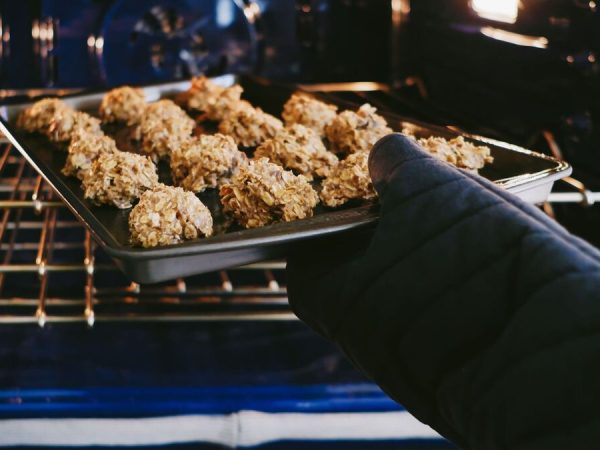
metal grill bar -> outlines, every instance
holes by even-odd
[[[584,204],[590,206],[594,204],[600,204],[600,192],[593,192],[589,191],[587,192],[559,192],[551,193],[549,197],[549,202],[554,203],[577,203]]]
[[[286,264],[280,261],[261,263],[155,285],[140,285],[127,280],[105,254],[95,244],[91,236],[60,201],[53,198],[53,190],[26,163],[24,159],[7,143],[0,142],[0,324],[13,324],[84,323],[90,326],[104,322],[157,321],[284,321],[297,319],[289,309],[283,273]]]
[[[59,208],[64,206],[63,202],[57,201],[40,201],[38,202],[34,201],[30,201],[23,200],[19,201],[0,201],[0,208],[7,209],[12,209],[33,208],[37,210],[44,208]]]

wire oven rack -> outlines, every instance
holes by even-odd
[[[279,261],[258,264],[154,285],[140,285],[127,279],[101,250],[95,246],[90,234],[55,196],[52,190],[8,142],[0,140],[0,324],[40,324],[83,321],[92,327],[96,321],[284,321],[296,319],[288,306],[284,273],[285,263]]]

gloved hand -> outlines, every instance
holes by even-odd
[[[382,139],[371,152],[370,173],[381,202],[380,220],[376,228],[349,242],[342,237],[318,243],[317,249],[308,245],[288,259],[288,289],[290,304],[297,315],[319,333],[337,343],[355,365],[422,421],[465,448],[488,450],[589,448],[590,439],[600,439],[600,425],[578,423],[597,411],[596,399],[600,398],[600,337],[600,252],[573,236],[536,209],[480,177],[456,169],[427,155],[413,140],[395,133]]]

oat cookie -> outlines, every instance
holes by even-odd
[[[335,117],[331,123],[325,127],[325,134],[329,141],[331,150],[336,153],[351,153],[361,151],[370,151],[375,143],[384,136],[393,132],[388,126],[386,120],[381,116],[376,114],[376,109],[368,104],[364,104],[359,108],[357,112],[351,111],[344,111]]]
[[[239,150],[232,137],[219,134],[214,135],[202,135],[196,138],[190,139],[174,150],[171,156],[170,164],[173,178],[175,184],[193,192],[201,192],[208,188],[214,188],[226,181],[242,166],[247,164],[247,156]]]
[[[294,124],[300,124],[313,130],[321,136],[325,136],[325,127],[331,123],[336,118],[337,107],[320,101],[306,94],[298,93],[294,93],[284,105],[282,116],[287,126]]]
[[[251,162],[246,167],[242,167],[232,178],[230,182],[223,185],[220,190],[220,198],[225,212],[232,214],[239,224],[247,228],[253,228],[263,226],[278,221],[283,221],[287,222],[312,216],[314,208],[318,202],[318,196],[304,175],[297,176],[270,162],[265,157]]]
[[[281,121],[275,117],[266,113],[259,108],[246,105],[238,108],[225,117],[219,124],[219,132],[233,137],[237,144],[246,147],[253,147],[259,145],[266,140],[274,137],[278,130],[282,129],[283,125]]]
[[[102,154],[117,152],[118,150],[114,140],[108,136],[84,132],[76,135],[70,143],[68,150],[68,155],[62,173],[67,176],[73,176],[82,180],[86,172],[90,170],[93,162]]]
[[[17,120],[17,127],[29,132],[38,132],[43,134],[47,133],[52,121],[57,113],[64,110],[71,110],[71,108],[60,99],[52,98],[46,98],[36,102],[31,106],[20,113]]]
[[[190,109],[203,112],[204,114],[198,120],[204,120],[221,121],[229,114],[240,106],[249,106],[249,103],[240,99],[244,89],[238,84],[228,87],[224,87],[220,86],[204,76],[193,77],[191,87],[185,94],[185,105]]]
[[[489,147],[485,146],[477,146],[467,141],[461,136],[450,140],[440,137],[432,137],[425,139],[417,139],[418,144],[433,156],[440,160],[448,162],[460,168],[475,172],[484,167],[485,164],[493,162],[493,158]]]
[[[155,166],[148,157],[120,151],[110,153],[103,153],[93,162],[90,170],[85,173],[82,182],[85,198],[89,199],[98,204],[111,204],[121,209],[130,208],[134,201],[140,197],[142,193],[158,185],[158,177]]]
[[[146,101],[144,91],[139,88],[135,88],[128,86],[124,86],[113,89],[105,94],[102,100],[99,111],[101,119],[106,123],[115,122],[121,122],[131,126],[139,123],[146,107]]]
[[[208,77],[203,76],[192,77],[190,89],[186,93],[186,106],[191,109],[203,112],[207,110],[209,103],[221,95],[225,88],[213,82]]]
[[[185,113],[186,112],[170,100],[161,100],[157,102],[149,104],[146,108],[140,122],[140,131],[142,138],[142,151],[151,157],[156,162],[161,159],[168,159],[172,151],[184,142],[189,139],[195,126],[195,121]]]
[[[323,181],[320,196],[323,203],[330,207],[337,207],[346,203],[351,200],[358,199],[370,200],[376,197],[376,193],[372,184],[368,168],[369,152],[356,152],[348,156],[345,160],[341,161],[328,178]]]
[[[84,112],[77,111],[70,109],[60,109],[54,116],[48,129],[47,136],[51,141],[59,143],[68,143],[78,134],[83,133],[101,135],[103,134],[100,120]]]
[[[266,157],[272,162],[292,171],[296,174],[301,174],[311,181],[315,177],[327,177],[338,163],[338,158],[332,153],[327,151],[319,135],[312,129],[299,124],[294,124],[278,131],[274,137],[262,143],[256,150],[254,156],[255,158]]]
[[[132,210],[129,216],[130,241],[133,245],[148,247],[176,244],[187,240],[211,236],[213,232],[213,220],[209,209],[191,192],[185,191],[181,188],[159,184],[154,189],[146,191],[140,198],[139,202]]]

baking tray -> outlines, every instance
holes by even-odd
[[[377,203],[353,204],[339,210],[329,210],[321,206],[317,207],[314,217],[289,223],[279,223],[260,228],[247,230],[231,226],[221,210],[216,190],[211,190],[198,196],[213,212],[216,234],[209,238],[190,241],[180,244],[148,249],[133,247],[128,242],[128,210],[121,210],[108,206],[96,206],[84,199],[78,179],[63,176],[61,172],[67,152],[56,150],[46,138],[21,132],[13,126],[19,112],[34,102],[18,103],[9,101],[0,104],[0,129],[14,145],[53,188],[77,217],[90,231],[96,240],[132,280],[142,283],[151,283],[266,260],[285,257],[291,245],[302,240],[356,230],[375,223],[378,216]],[[547,156],[504,143],[462,133],[458,131],[416,122],[391,114],[382,113],[396,131],[409,126],[419,136],[436,135],[450,138],[461,134],[474,141],[488,145],[496,161],[481,171],[482,175],[529,202],[541,202],[545,200],[555,181],[572,173],[570,166]],[[244,97],[267,112],[280,115],[283,104],[295,89],[251,78],[241,78],[228,75],[213,79],[216,83],[227,86],[239,81],[244,88]],[[189,88],[189,82],[178,82],[143,87],[149,101],[171,97]],[[68,96],[63,99],[74,108],[90,112],[96,112],[104,92],[97,92]]]

